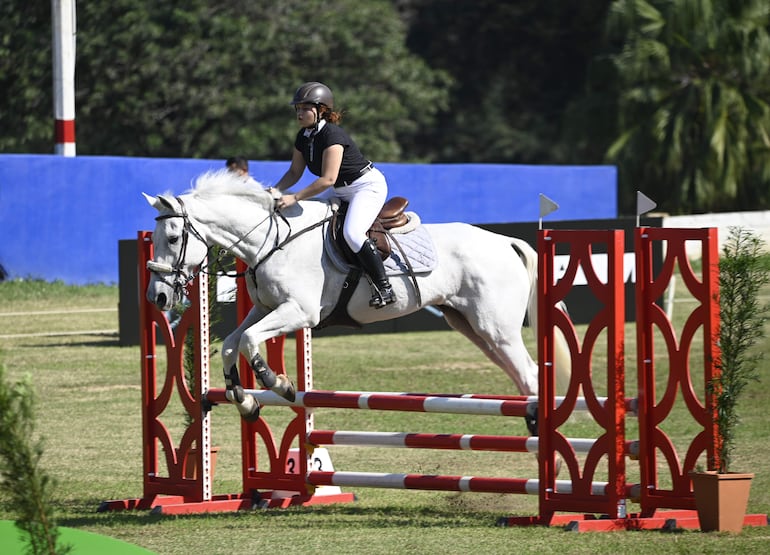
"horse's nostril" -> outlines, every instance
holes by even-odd
[[[167,299],[166,295],[164,293],[160,293],[156,298],[156,303],[155,301],[156,306],[160,307],[164,307],[166,305]]]

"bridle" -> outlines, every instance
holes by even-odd
[[[178,259],[174,265],[157,262],[153,260],[148,260],[146,266],[149,271],[157,276],[164,283],[173,289],[175,298],[181,298],[188,284],[194,280],[200,272],[204,270],[203,262],[208,256],[210,249],[206,241],[193,225],[188,215],[184,204],[181,198],[175,198],[179,202],[181,212],[160,215],[156,217],[156,222],[172,218],[183,218],[182,245]],[[192,235],[206,245],[206,254],[199,264],[195,265],[198,270],[188,274],[183,268],[189,242],[189,235]],[[168,275],[172,276],[170,281]]]
[[[200,232],[194,226],[187,213],[184,203],[180,197],[176,197],[181,211],[157,216],[156,221],[174,218],[183,218],[182,245],[178,259],[174,265],[148,260],[146,266],[149,271],[157,276],[164,283],[173,289],[175,297],[181,298],[187,287],[200,273],[209,273],[206,268],[215,266],[222,254],[213,262],[205,265],[203,263],[209,256],[211,248]],[[249,271],[253,272],[276,252],[298,237],[330,221],[332,216],[325,218],[305,228],[294,234],[291,233],[291,223],[276,209],[271,211],[266,217],[254,226],[251,230],[223,251],[229,251],[267,220],[273,221],[278,215],[287,225],[290,231],[284,240],[280,242],[279,233],[276,233],[275,244]],[[190,234],[192,235],[206,246],[206,253],[200,263],[194,266],[198,269],[189,274],[183,269]],[[231,277],[242,277],[245,273],[224,273]],[[172,276],[170,280],[168,276]]]

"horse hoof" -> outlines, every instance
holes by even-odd
[[[244,402],[245,396],[244,392],[243,387],[239,386],[235,386],[231,389],[227,389],[225,395],[229,402],[240,404]]]
[[[538,423],[538,407],[536,403],[530,403],[527,407],[525,416],[524,417],[527,428],[529,432],[530,436],[537,437],[539,432]]]
[[[246,401],[237,405],[238,410],[244,420],[248,422],[256,422],[260,416],[260,405],[254,398],[249,396]]]
[[[260,409],[259,404],[255,403],[254,407],[251,412],[241,415],[243,420],[247,422],[252,423],[258,421],[260,417]]]
[[[278,374],[276,377],[276,383],[272,390],[274,392],[290,402],[294,402],[296,398],[296,388],[292,381],[284,374]]]

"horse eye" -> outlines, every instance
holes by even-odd
[[[168,238],[168,243],[172,245],[177,243],[179,241],[179,237],[177,236],[173,236]]]

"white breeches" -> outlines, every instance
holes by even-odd
[[[336,188],[332,191],[334,195],[349,203],[343,229],[343,235],[346,242],[355,253],[359,252],[367,239],[366,233],[377,216],[387,198],[387,184],[384,176],[376,167],[371,170],[347,186]]]

